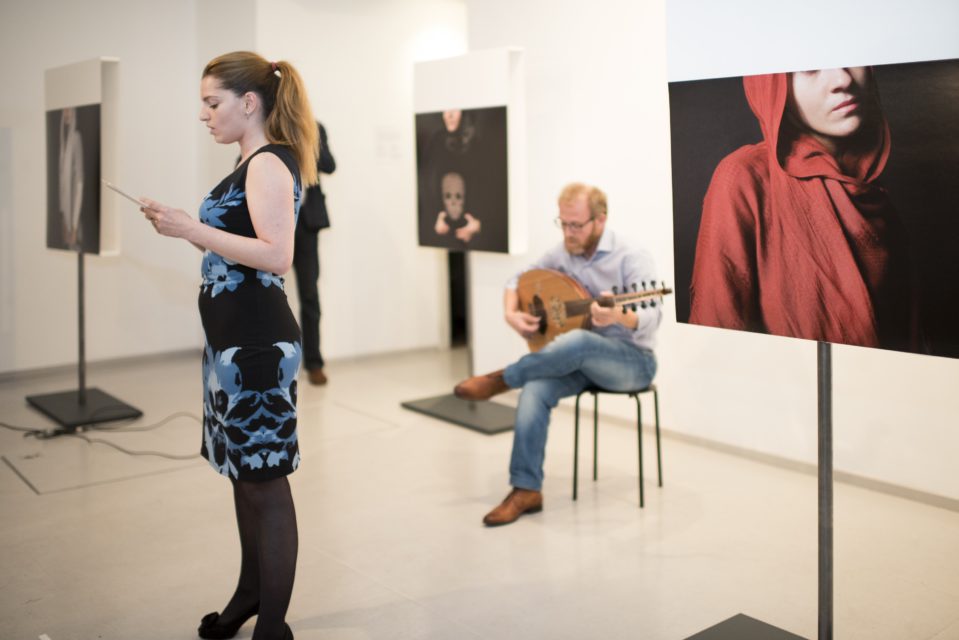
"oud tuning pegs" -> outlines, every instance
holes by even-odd
[[[647,286],[646,281],[642,281],[642,286],[643,290],[646,290]]]
[[[650,287],[654,289],[656,288],[656,282],[655,280],[651,280],[650,283]]]
[[[637,285],[635,282],[631,285],[633,292],[637,292]]]
[[[631,306],[632,309],[635,313],[637,310],[637,305],[634,301]]]
[[[640,307],[644,309],[647,308],[648,304],[647,301],[643,301],[641,302],[640,303]]]
[[[650,304],[650,307],[656,307],[657,305],[655,300],[651,300],[649,304]]]
[[[623,305],[622,309],[622,313],[625,314],[628,312],[629,308],[630,305],[626,304],[627,305]]]
[[[612,289],[613,294],[616,295],[618,294],[618,287],[614,285],[611,289]]]

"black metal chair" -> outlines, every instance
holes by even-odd
[[[658,486],[663,487],[658,400],[658,391],[655,384],[651,384],[643,389],[622,391],[613,391],[593,386],[588,387],[576,395],[575,412],[573,491],[573,500],[577,500],[578,478],[578,466],[580,399],[585,394],[591,394],[594,400],[593,423],[594,430],[593,481],[597,480],[598,424],[598,398],[600,393],[620,395],[627,395],[635,399],[637,408],[638,461],[639,465],[639,505],[641,509],[644,505],[643,460],[642,433],[642,413],[639,395],[651,392],[654,398],[656,443],[658,475]]]

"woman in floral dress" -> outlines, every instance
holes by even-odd
[[[248,618],[257,615],[254,640],[285,640],[294,637],[285,619],[292,591],[298,543],[294,505],[287,477],[300,464],[296,427],[297,374],[301,359],[300,330],[286,300],[281,276],[291,267],[295,224],[303,187],[316,183],[317,131],[300,77],[288,62],[270,62],[251,52],[236,52],[217,57],[206,66],[201,80],[201,118],[218,144],[239,144],[240,162],[202,201],[198,221],[181,210],[144,198],[143,213],[161,235],[185,239],[204,251],[199,305],[206,338],[203,360],[204,420],[201,453],[219,473],[231,478],[241,547],[241,570],[236,590],[222,611],[203,616],[198,632],[201,638],[231,638]]]

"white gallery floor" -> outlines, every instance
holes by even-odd
[[[484,529],[480,518],[506,494],[511,433],[486,436],[400,408],[400,403],[446,392],[465,372],[463,352],[425,351],[330,364],[328,387],[300,386],[300,439],[303,464],[291,479],[299,517],[300,556],[289,620],[297,640],[430,639],[604,639],[680,640],[741,612],[812,640],[817,630],[817,478],[697,446],[666,435],[663,440],[665,487],[656,488],[652,433],[646,433],[646,508],[637,506],[635,431],[622,421],[607,419],[600,426],[600,479],[594,484],[588,475],[592,445],[583,437],[579,501],[571,502],[572,412],[561,407],[554,416],[547,452],[544,511],[502,528]],[[229,483],[198,458],[184,461],[128,455],[105,445],[68,437],[40,440],[0,428],[0,637],[4,640],[189,640],[203,614],[221,608],[234,587],[239,558]],[[959,640],[959,513],[837,483],[835,515],[835,637],[844,640]],[[145,417],[125,428],[151,425],[176,412],[200,413],[200,368],[198,354],[92,367],[88,382],[144,410]],[[191,418],[178,418],[153,430],[85,434],[133,450],[189,455],[199,451],[199,425]],[[0,420],[17,425],[50,427],[50,423],[26,405],[23,396],[74,388],[74,373],[14,377],[0,384]],[[662,403],[690,401],[662,390]],[[250,638],[251,623],[237,637]]]

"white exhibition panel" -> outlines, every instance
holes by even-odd
[[[959,58],[959,3],[954,0],[926,0],[920,4],[898,0],[810,0],[801,4],[752,0],[717,2],[710,0],[666,0],[668,77],[670,82],[799,70],[889,64]]]
[[[12,131],[10,127],[0,127],[0,272],[7,274],[14,273],[14,255],[13,246],[15,241],[13,203],[13,156]],[[13,339],[13,319],[14,297],[13,285],[8,278],[0,278],[0,362],[4,362],[9,356],[7,344]]]
[[[920,4],[886,0],[846,0],[840,3],[817,0],[799,4],[744,0],[719,3],[706,0],[665,0],[668,82],[675,82],[797,70],[917,62],[959,58],[959,4],[953,0],[929,0]],[[959,404],[947,390],[956,386],[959,361],[836,344],[834,355],[834,452],[836,471],[953,500],[959,499],[959,479],[950,453],[959,444],[954,427]],[[681,324],[675,330],[684,340],[684,349],[675,351],[673,365],[684,375],[666,380],[669,387],[695,391],[701,402],[665,410],[666,420],[679,420],[681,430],[704,439],[730,443],[741,448],[812,463],[815,449],[815,349],[810,341],[747,334]],[[702,366],[702,362],[724,362],[728,372],[717,379],[714,369]],[[716,424],[735,424],[735,428],[717,436]]]
[[[119,158],[119,58],[100,58],[101,66],[101,89],[102,93],[101,110],[101,175],[109,181],[116,180]],[[130,213],[137,213],[134,204],[120,200],[101,184],[101,227],[100,231],[101,247],[101,256],[115,255],[120,252],[120,232],[118,207],[122,206]]]
[[[117,148],[118,138],[117,125],[119,113],[118,58],[102,57],[50,69],[45,72],[45,109],[49,111],[62,109],[66,107],[100,104],[100,172],[103,179],[114,180],[117,166]],[[101,184],[100,211],[100,256],[110,256],[119,254],[119,227],[117,211],[117,198]]]
[[[494,49],[443,59],[417,63],[414,68],[414,108],[417,113],[435,112],[450,108],[469,109],[505,105],[509,104],[511,88],[509,73],[509,49]]]
[[[500,48],[475,52],[451,58],[418,63],[414,66],[414,112],[429,113],[452,109],[471,109],[500,106],[507,106],[507,152],[509,195],[509,254],[523,254],[527,250],[528,232],[527,209],[527,181],[526,124],[524,89],[525,85],[523,51],[516,48]]]
[[[101,80],[102,76],[100,59],[94,59],[46,70],[45,75],[45,107],[46,111],[62,109],[66,107],[100,103],[102,99],[102,93]]]

